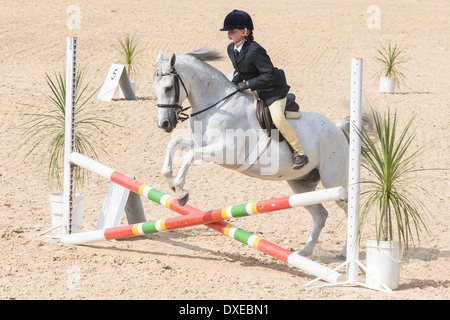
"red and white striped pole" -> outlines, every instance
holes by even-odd
[[[221,220],[238,215],[242,216],[258,213],[274,211],[304,205],[305,201],[309,203],[315,203],[326,200],[346,199],[347,195],[345,188],[334,188],[312,195],[299,194],[291,196],[267,200],[204,212],[187,204],[180,208],[177,200],[147,185],[81,154],[73,152],[70,158],[71,163],[80,166],[147,198],[187,217],[186,222],[193,217],[200,219],[209,215],[220,216]],[[330,282],[340,281],[345,276],[297,254],[223,221],[204,224],[207,226],[232,238],[283,261],[293,266]],[[124,235],[141,235],[138,224],[127,226],[107,229],[62,236],[60,241],[67,242],[77,242],[85,237],[90,241],[106,239]],[[155,222],[153,227],[151,223],[146,226],[149,228],[162,228],[159,221],[157,227]],[[184,219],[173,219],[174,223],[181,223]]]
[[[322,190],[304,193],[283,197],[264,200],[207,211],[201,211],[193,213],[191,208],[187,207],[188,216],[174,217],[118,227],[72,234],[66,235],[61,237],[61,242],[72,243],[81,243],[100,240],[108,240],[140,236],[146,234],[177,229],[215,222],[257,214],[277,211],[285,209],[292,208],[320,203],[328,201],[343,200],[347,200],[347,190],[343,187],[338,187]],[[186,212],[184,207],[179,207],[177,201],[170,197],[124,174],[110,168],[96,161],[78,153],[74,152],[71,156],[72,163],[89,170],[139,194],[165,206],[177,211]],[[171,207],[172,201],[176,202]]]

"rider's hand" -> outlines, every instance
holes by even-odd
[[[250,86],[248,82],[249,81],[243,81],[245,82],[240,82],[236,85],[238,86],[238,91],[243,91],[250,88]]]

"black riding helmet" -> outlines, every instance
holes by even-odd
[[[226,16],[224,20],[224,25],[222,29],[219,30],[222,31],[227,31],[235,29],[242,29],[247,28],[251,30],[253,30],[253,23],[251,18],[249,14],[243,11],[235,9]]]

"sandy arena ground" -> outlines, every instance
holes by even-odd
[[[65,245],[46,241],[37,235],[50,227],[49,193],[60,191],[38,164],[46,149],[23,161],[32,144],[22,140],[20,125],[29,119],[24,114],[48,110],[50,106],[42,93],[49,94],[44,74],[62,71],[65,65],[67,35],[78,36],[78,62],[86,71],[92,88],[101,86],[111,64],[118,61],[117,37],[129,33],[139,38],[145,49],[140,76],[137,80],[138,101],[125,101],[116,96],[110,103],[93,98],[90,107],[122,127],[102,126],[107,136],[92,137],[97,149],[103,147],[110,155],[99,152],[99,161],[122,172],[134,174],[137,179],[167,193],[172,193],[160,173],[167,143],[177,133],[167,134],[156,127],[157,101],[151,86],[155,60],[159,51],[180,54],[208,44],[225,53],[228,41],[225,33],[219,32],[226,14],[236,8],[250,12],[255,26],[255,39],[266,48],[276,66],[285,70],[291,89],[297,96],[302,110],[320,112],[336,123],[348,115],[350,63],[352,57],[364,57],[364,99],[383,112],[390,108],[398,111],[401,128],[414,114],[417,133],[414,148],[431,141],[432,147],[421,160],[421,167],[449,168],[450,110],[450,21],[450,6],[447,0],[423,1],[299,1],[295,0],[259,1],[154,0],[150,1],[2,1],[0,5],[0,56],[2,63],[0,90],[0,195],[0,299],[295,299],[432,299],[447,300],[450,296],[449,215],[447,210],[450,205],[448,172],[426,172],[418,182],[431,193],[425,199],[435,219],[428,219],[431,234],[423,233],[419,242],[405,253],[399,288],[394,295],[352,286],[308,288],[303,285],[314,277],[203,226],[151,235],[151,240],[144,239],[115,242],[98,242],[88,245]],[[198,163],[191,167],[186,186],[190,191],[190,204],[201,209],[216,208],[291,194],[286,182],[259,181],[212,164]],[[309,213],[301,207],[276,214],[232,220],[231,223],[291,250],[299,250],[307,240],[312,223]],[[410,60],[405,64],[407,83],[393,95],[380,94],[373,75],[377,72],[376,48],[390,42],[403,45]],[[334,258],[345,242],[346,226],[343,212],[333,205],[326,205],[330,215],[311,259],[332,268],[341,263]],[[109,184],[101,178],[93,177],[81,190],[86,196],[82,223],[86,229],[94,229]],[[144,199],[145,212],[149,221],[177,214]],[[228,58],[211,63],[225,74],[232,70],[231,62]],[[373,23],[372,5],[379,9],[379,25]],[[77,5],[82,19],[77,22],[75,14],[71,5]],[[360,258],[365,261],[366,249],[362,244]],[[187,130],[184,124],[177,128],[178,133]],[[363,240],[374,236],[369,229]]]

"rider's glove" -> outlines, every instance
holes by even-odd
[[[245,82],[240,82],[236,85],[238,86],[238,91],[243,91],[250,88],[250,86],[248,82],[249,81],[243,81]]]

